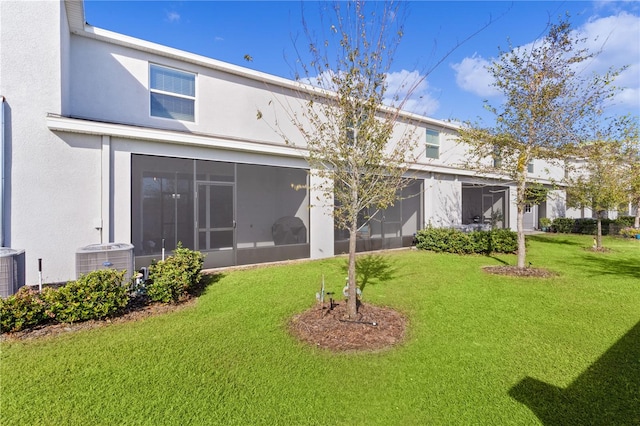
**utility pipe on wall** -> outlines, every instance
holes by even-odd
[[[4,204],[5,196],[5,97],[0,95],[0,247],[5,247],[5,241],[4,227],[5,219],[5,202]]]

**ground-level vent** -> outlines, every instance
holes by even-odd
[[[83,247],[77,250],[76,255],[76,276],[79,277],[95,270],[106,269],[126,270],[125,279],[127,281],[131,278],[134,270],[134,246],[126,243],[110,243],[106,244],[94,244]]]
[[[0,297],[5,298],[17,292],[19,288],[25,285],[25,251],[8,248],[0,248]]]

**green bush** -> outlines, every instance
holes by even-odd
[[[586,235],[597,235],[597,219],[591,218],[579,218],[575,219],[571,218],[555,218],[552,227],[555,232],[564,233],[570,233]],[[622,216],[614,220],[605,218],[601,219],[602,235],[614,235],[618,233],[621,228],[634,226],[633,225],[635,217],[629,216]]]
[[[4,299],[0,299],[0,328],[3,333],[19,331],[39,325],[48,321],[49,317],[47,316],[45,302],[40,298],[40,294],[36,291],[27,286],[23,286],[14,294]]]
[[[576,234],[589,235],[597,235],[597,219],[591,218],[580,218],[578,219],[574,219],[574,224],[571,232]],[[602,235],[609,235],[611,225],[615,224],[614,220],[603,218],[605,219],[601,219],[601,229]]]
[[[475,231],[467,233],[451,228],[436,228],[430,227],[419,231],[416,235],[416,248],[438,252],[444,252],[460,254],[487,254],[496,252],[503,253],[511,253],[517,250],[517,234],[507,229],[500,229],[489,231]]]
[[[619,216],[618,218],[614,220],[615,224],[621,227],[633,227],[633,226],[635,222],[635,217],[633,216]]]
[[[186,295],[198,285],[202,277],[201,273],[204,257],[200,252],[184,248],[180,243],[174,251],[174,254],[163,261],[153,263],[149,269],[149,280],[146,286],[146,291],[149,298],[153,301],[157,301],[165,303],[176,302]]]
[[[47,312],[55,321],[68,323],[98,319],[114,316],[127,305],[129,298],[127,287],[123,284],[125,271],[118,271],[111,269],[93,271],[82,276],[78,280],[70,282],[58,289],[46,288],[42,293],[42,298],[47,306]]]
[[[552,223],[552,227],[554,232],[563,233],[571,233],[573,229],[574,225],[574,219],[570,218],[559,217],[554,219]]]
[[[636,234],[640,234],[640,229],[635,228],[631,227],[628,227],[624,228],[619,231],[619,235],[620,235],[626,238],[636,238]]]
[[[470,248],[470,239],[466,233],[449,228],[437,228],[429,227],[418,232],[416,236],[416,248],[438,252],[464,253],[465,247]]]
[[[517,251],[518,247],[518,242],[517,233],[508,229],[496,229],[488,232],[490,239],[490,244],[485,253],[513,253]]]
[[[552,221],[550,218],[543,217],[539,219],[539,226],[542,228],[547,229],[551,227]]]

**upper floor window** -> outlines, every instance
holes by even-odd
[[[534,163],[532,159],[527,165],[527,172],[530,173],[534,173]]]
[[[426,154],[427,158],[439,159],[439,147],[440,143],[439,139],[439,132],[434,130],[426,129]]]
[[[182,71],[153,64],[150,64],[150,112],[151,116],[185,121],[195,121],[195,74]]]
[[[501,156],[500,149],[498,146],[494,146],[493,151],[493,167],[496,168],[501,168],[502,166],[502,160]]]

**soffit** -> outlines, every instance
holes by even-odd
[[[64,4],[66,11],[67,18],[70,32],[75,33],[79,33],[84,31],[85,20],[84,11],[84,5],[83,0],[64,0]]]

